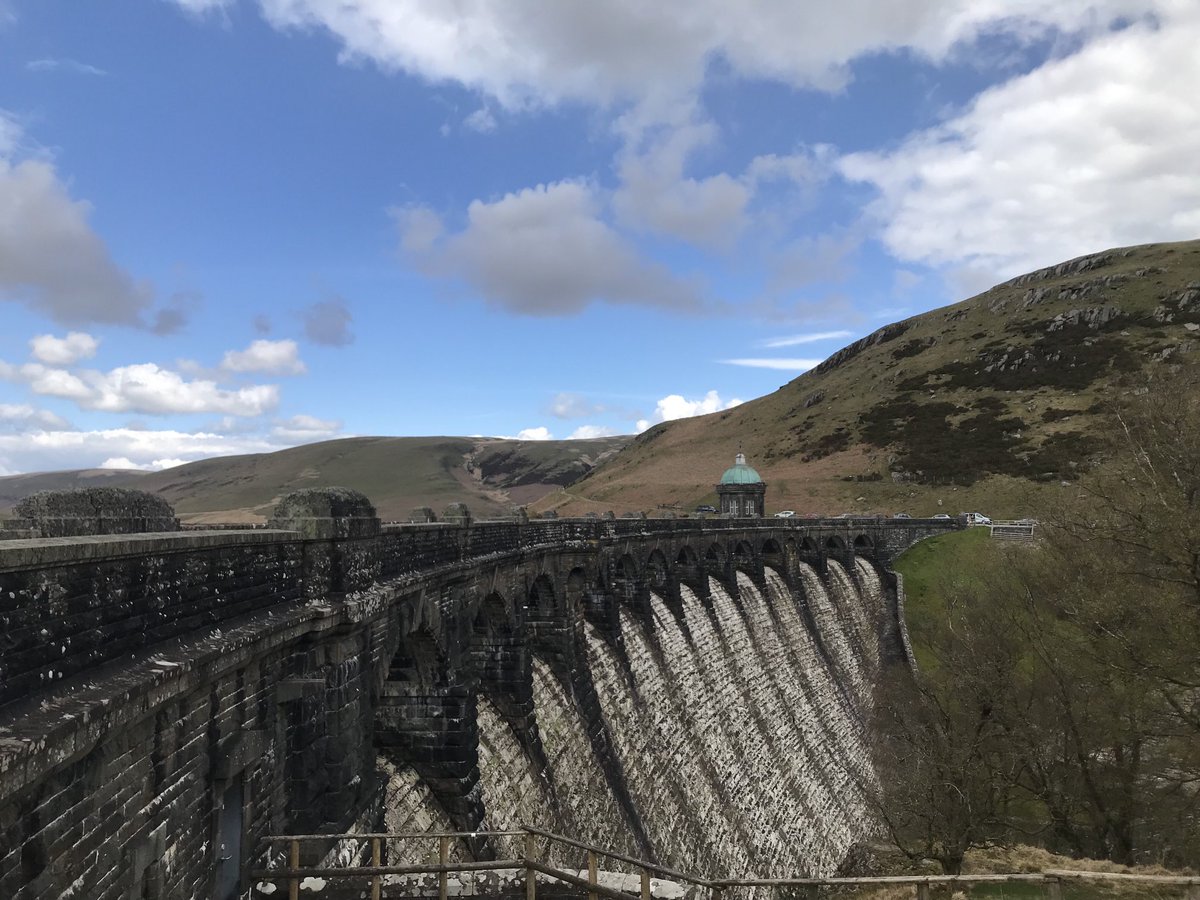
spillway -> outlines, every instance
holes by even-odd
[[[640,608],[620,608],[618,629],[604,629],[582,618],[577,625],[578,654],[571,668],[534,655],[530,661],[532,738],[540,748],[536,755],[485,690],[477,695],[479,793],[485,813],[480,827],[503,831],[530,823],[590,843],[713,877],[754,873],[767,877],[832,875],[855,843],[870,838],[875,829],[867,797],[873,779],[867,742],[874,684],[880,672],[886,613],[884,585],[875,567],[860,558],[850,568],[830,559],[824,577],[802,562],[793,569],[794,591],[780,573],[766,567],[759,582],[739,572],[734,593],[711,577],[703,594],[683,584],[670,596],[652,590]],[[450,828],[450,821],[412,771],[388,762],[388,826]],[[495,840],[496,855],[520,854],[518,838]]]

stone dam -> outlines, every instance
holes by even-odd
[[[382,526],[367,498],[350,490],[327,488],[287,496],[267,529],[179,531],[169,507],[122,511],[47,500],[13,523],[0,546],[0,898],[258,898],[250,871],[273,862],[267,835],[506,830],[527,823],[634,856],[711,876],[832,874],[853,845],[874,833],[863,786],[872,783],[868,739],[873,687],[909,654],[892,558],[915,541],[964,525],[947,520],[601,519],[473,522],[463,509],[446,521]],[[466,835],[452,849],[453,858],[483,860],[520,855],[509,839]]]

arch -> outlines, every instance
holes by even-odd
[[[694,549],[689,545],[685,544],[680,549],[676,559],[676,564],[686,566],[695,566],[700,562]]]
[[[473,648],[492,643],[502,634],[511,634],[514,627],[506,600],[497,592],[493,591],[487,595],[479,605],[472,626]]]
[[[653,588],[661,590],[668,584],[670,572],[666,556],[657,547],[648,556],[645,567],[647,579]]]
[[[613,574],[617,577],[625,579],[634,579],[638,577],[639,573],[639,568],[636,561],[632,555],[625,553],[617,561],[613,569]]]
[[[527,607],[529,620],[544,621],[553,617],[558,608],[556,593],[550,576],[543,572],[536,577],[530,587]]]
[[[860,550],[867,550],[873,548],[873,542],[869,536],[865,534],[859,534],[854,538],[853,543],[854,548]]]
[[[725,559],[725,549],[718,543],[714,542],[706,549],[705,556],[705,563],[723,564]]]
[[[430,687],[444,685],[448,682],[448,663],[444,652],[437,639],[427,627],[423,626],[416,631],[403,635],[390,663],[388,681],[406,682]]]
[[[826,541],[826,548],[832,550],[844,550],[846,547],[846,542],[840,535],[831,535]]]
[[[754,554],[753,549],[749,543],[743,540],[739,540],[734,547],[734,554],[735,562],[740,565],[745,565],[753,563],[754,559]]]
[[[581,609],[585,594],[588,580],[585,570],[581,567],[575,567],[568,575],[566,587],[566,602],[569,609],[573,611]]]
[[[803,552],[817,552],[819,549],[818,545],[814,538],[806,535],[801,541],[799,549]]]

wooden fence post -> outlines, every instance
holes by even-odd
[[[372,867],[380,867],[382,864],[381,839],[375,836],[371,841]],[[372,900],[381,900],[381,887],[382,881],[381,876],[377,875],[372,878],[372,889],[371,896]]]
[[[641,900],[651,900],[651,878],[648,870],[641,869],[640,892]]]
[[[1046,894],[1049,900],[1062,900],[1062,896],[1061,879],[1056,876],[1048,876],[1046,883]]]
[[[531,832],[525,832],[525,857],[526,867],[525,871],[526,889],[526,900],[536,900],[536,870],[531,866],[536,854],[536,844],[535,835]]]
[[[439,839],[439,861],[442,866],[447,866],[449,859],[450,838],[442,835]],[[439,900],[447,900],[448,896],[448,883],[449,873],[444,870],[439,873]]]
[[[598,882],[598,864],[596,852],[592,850],[587,850],[587,859],[588,881],[590,885],[596,885]],[[589,891],[588,896],[588,900],[598,900],[598,894],[593,891]]]
[[[299,841],[294,839],[290,841],[289,862],[289,868],[293,870],[298,869],[300,864],[300,848]],[[297,877],[293,876],[289,878],[289,900],[299,900],[299,887],[300,883]]]

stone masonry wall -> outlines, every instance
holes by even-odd
[[[535,667],[544,698],[569,697],[580,733],[558,737],[595,761],[589,783],[607,785],[606,834],[621,833],[625,847],[651,856],[661,844],[645,832],[611,722],[588,658],[599,650],[628,667],[618,626],[623,615],[651,628],[648,562],[671,603],[679,601],[679,579],[708,584],[700,568],[723,579],[737,601],[735,566],[757,586],[764,578],[760,551],[772,540],[776,559],[893,551],[904,541],[954,525],[914,522],[898,537],[876,522],[807,523],[803,526],[757,521],[566,520],[529,523],[420,524],[382,529],[362,495],[308,493],[285,504],[273,530],[0,541],[0,897],[15,900],[211,897],[222,861],[221,822],[233,819],[242,844],[235,860],[244,871],[267,863],[266,834],[333,832],[383,824],[376,755],[380,748],[394,759],[396,771],[416,770],[440,812],[427,817],[471,828],[484,821],[478,706],[484,697],[496,730],[491,752],[512,755],[514,739],[535,771],[571,768],[559,749],[549,755],[541,742],[533,696]],[[562,808],[572,821],[597,801],[576,798]],[[468,851],[485,857],[495,849],[476,843]]]
[[[64,679],[161,642],[299,596],[302,546],[287,535],[247,532],[231,537],[192,536],[154,540],[129,537],[99,539],[89,547],[88,559],[79,560],[80,543],[47,545],[33,540],[0,543],[0,706],[27,697]]]

